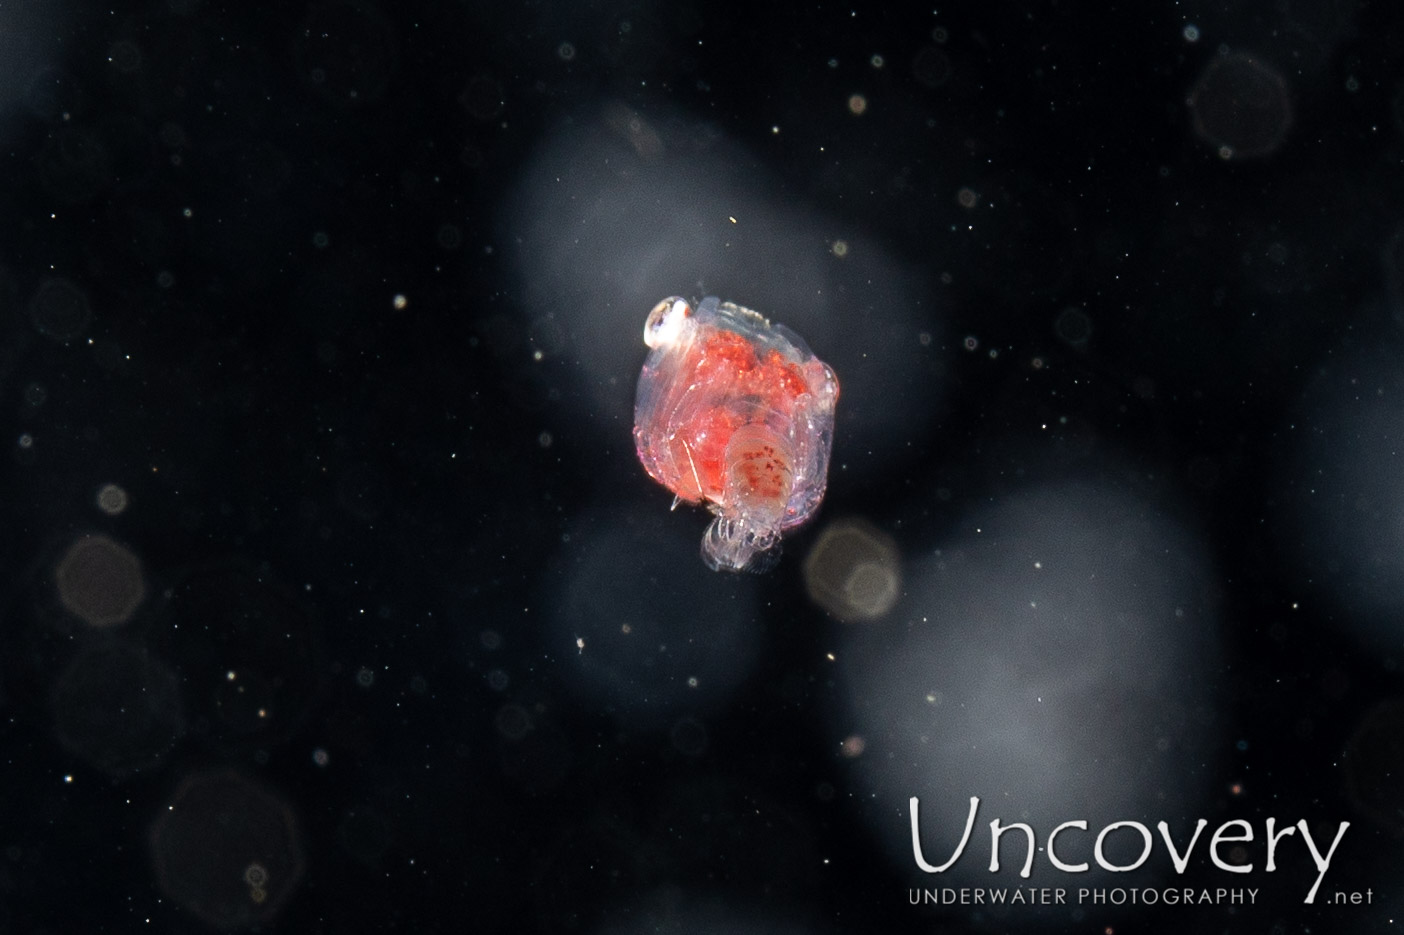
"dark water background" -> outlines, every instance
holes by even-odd
[[[0,7],[0,439],[10,449],[0,509],[0,931],[590,932],[1383,931],[1396,925],[1404,822],[1404,334],[1404,17],[1388,2],[912,5],[393,4],[354,0],[245,7],[176,0],[113,8],[25,1]],[[722,295],[793,326],[843,382],[826,507],[765,577],[709,573],[696,554],[704,516],[670,502],[636,464],[630,432],[644,316],[666,295]],[[985,803],[959,885],[1014,885],[1012,836],[998,878],[986,872],[988,820],[1028,821],[1042,838],[1062,820],[1167,822],[1178,841],[1209,821],[1183,877],[1157,845],[1145,867],[1088,886],[1258,888],[1255,906],[911,907],[908,890],[950,882],[918,872],[911,859],[907,797],[920,796],[933,851],[953,842],[971,795]],[[1297,834],[1266,873],[1264,822],[1307,822],[1321,845],[1351,821],[1313,905],[1301,901],[1317,875]],[[1236,818],[1255,836],[1231,861],[1255,866],[1240,876],[1211,863],[1208,837]],[[1034,883],[1076,888],[1038,853]],[[1370,905],[1328,905],[1330,896],[1369,892]]]

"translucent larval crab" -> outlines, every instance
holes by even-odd
[[[705,502],[715,515],[702,541],[702,557],[713,570],[763,570],[773,564],[782,533],[807,521],[816,512],[825,491],[839,385],[832,368],[816,357],[797,334],[749,309],[710,296],[694,307],[680,297],[669,297],[651,310],[644,328],[645,343],[651,350],[640,375],[636,398],[634,434],[638,456],[650,475],[674,493],[677,501]]]

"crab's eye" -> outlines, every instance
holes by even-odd
[[[693,312],[687,300],[674,296],[661,301],[654,306],[647,317],[644,330],[644,340],[646,345],[651,348],[667,345],[674,341],[680,332],[685,321]]]

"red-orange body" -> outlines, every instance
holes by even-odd
[[[704,542],[704,556],[713,567],[744,568],[755,554],[772,548],[783,531],[805,521],[816,510],[824,492],[838,386],[833,370],[813,355],[797,335],[751,311],[709,297],[695,309],[679,298],[658,303],[645,326],[645,339],[652,350],[641,374],[636,401],[634,434],[640,459],[650,474],[682,500],[707,503],[717,517]]]

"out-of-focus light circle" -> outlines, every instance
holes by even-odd
[[[938,88],[946,82],[952,73],[952,64],[948,56],[938,47],[933,45],[923,47],[914,57],[911,68],[913,76],[919,83],[930,89]]]
[[[932,425],[911,413],[933,411],[941,381],[933,378],[932,342],[920,343],[916,335],[934,333],[939,347],[941,324],[925,269],[899,260],[873,235],[788,199],[755,159],[711,125],[665,107],[645,111],[610,102],[573,115],[525,164],[503,214],[502,237],[518,274],[523,320],[497,320],[484,338],[499,355],[529,360],[533,323],[550,316],[553,345],[537,350],[573,363],[580,392],[562,393],[565,404],[577,406],[583,425],[630,424],[636,381],[647,350],[640,335],[650,308],[670,294],[697,300],[711,294],[744,305],[802,334],[816,355],[832,365],[842,386],[835,449],[858,444],[875,460],[897,455]]]
[[[515,741],[521,740],[532,729],[532,721],[527,711],[518,704],[508,704],[499,709],[495,718],[495,723],[498,733],[508,740]]]
[[[93,765],[119,778],[157,765],[184,731],[184,715],[177,674],[140,647],[116,643],[87,649],[78,656],[56,680],[52,701],[56,737],[64,746]]]
[[[1279,148],[1292,122],[1292,99],[1283,75],[1260,57],[1242,52],[1214,58],[1203,70],[1189,97],[1189,104],[1196,133],[1205,141],[1218,148],[1223,159],[1237,159],[1268,156]]]
[[[115,516],[125,511],[129,499],[126,490],[116,484],[109,483],[102,486],[97,493],[96,501],[100,510],[110,516]]]
[[[1068,863],[1092,862],[1092,872],[1076,875],[1078,887],[1107,879],[1093,860],[1097,831],[1118,820],[1168,821],[1176,835],[1193,831],[1193,806],[1211,778],[1201,771],[1216,743],[1213,688],[1219,671],[1213,588],[1204,568],[1203,548],[1167,517],[1135,499],[1081,485],[1042,487],[971,515],[948,543],[907,568],[908,595],[884,624],[845,630],[837,655],[849,708],[838,729],[850,733],[842,753],[851,758],[866,818],[914,887],[1022,884],[1023,835],[1007,836],[999,874],[990,874],[989,821],[1027,822],[1042,839],[1063,821],[1087,820],[1090,832],[1061,835],[1058,857]],[[917,796],[927,861],[940,865],[955,852],[973,796],[982,800],[970,844],[961,860],[940,876],[921,872],[914,861],[908,799]],[[1117,833],[1105,841],[1105,858],[1112,864],[1133,863],[1143,843],[1135,833]],[[1029,885],[1070,885],[1042,851],[1036,853]],[[1171,871],[1168,862],[1141,870],[1137,883],[1153,882],[1156,869]]]
[[[566,680],[578,702],[613,714],[618,721],[632,727],[664,727],[679,716],[722,705],[749,674],[758,655],[761,630],[754,616],[755,576],[719,575],[707,569],[698,555],[696,540],[705,518],[696,516],[697,527],[685,523],[682,511],[669,513],[664,502],[656,511],[594,512],[586,515],[559,556],[564,587],[555,601],[551,645],[571,648],[559,658]]]
[[[673,747],[679,752],[689,757],[696,757],[701,755],[706,749],[708,745],[708,734],[704,724],[693,718],[685,717],[675,723],[670,732],[670,737]]]
[[[900,594],[902,580],[899,554],[893,539],[868,522],[855,518],[836,521],[825,526],[806,557],[803,568],[806,588],[812,600],[839,620],[847,622],[880,619],[892,608]]]
[[[66,609],[93,626],[102,627],[124,623],[130,618],[145,597],[145,582],[139,559],[126,547],[103,535],[92,535],[79,538],[67,549],[54,574],[60,600]]]
[[[1092,321],[1089,315],[1082,309],[1074,306],[1069,306],[1062,311],[1055,320],[1054,329],[1059,338],[1071,346],[1080,350],[1085,349],[1092,334]]]
[[[227,929],[249,927],[269,922],[300,883],[304,865],[301,837],[290,806],[280,797],[231,770],[195,774],[185,780],[151,828],[149,840],[158,885],[167,896],[208,924]]]
[[[60,342],[67,342],[78,338],[86,329],[92,316],[88,298],[82,289],[70,280],[62,278],[48,279],[40,285],[31,301],[29,311],[32,322],[39,332]]]

